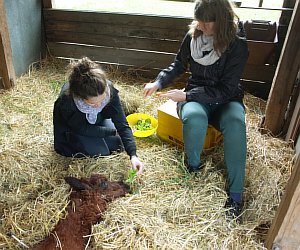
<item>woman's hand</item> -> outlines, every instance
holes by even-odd
[[[162,92],[157,95],[160,97],[166,97],[176,102],[186,101],[186,92],[183,91],[185,90],[173,89],[175,90],[171,90],[166,92]]]
[[[144,95],[145,97],[149,96],[159,89],[159,84],[156,82],[152,82],[154,83],[147,83],[144,88]]]
[[[132,169],[137,171],[137,175],[140,175],[142,172],[144,168],[144,167],[143,163],[139,160],[137,156],[132,156],[131,159]]]

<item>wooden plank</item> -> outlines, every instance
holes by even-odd
[[[300,111],[300,102],[299,98],[300,90],[300,69],[299,69],[297,78],[293,87],[288,106],[288,109],[285,115],[285,124],[283,128],[283,133],[286,133],[285,140],[288,141],[293,141],[295,146],[300,131],[298,126],[297,123],[300,122],[300,116],[298,119],[296,113]]]
[[[47,42],[65,42],[83,44],[87,44],[99,46],[104,46],[122,48],[129,48],[141,50],[148,50],[165,52],[172,53],[177,53],[180,46],[180,41],[162,40],[152,39],[135,37],[131,37],[117,36],[114,34],[113,36],[109,35],[81,33],[64,31],[51,31],[47,30]]]
[[[282,131],[284,124],[285,118],[285,114],[289,102],[289,98],[291,94],[297,75],[298,71],[300,67],[300,39],[298,27],[300,26],[300,13],[299,0],[297,0],[287,37],[285,41],[283,49],[277,69],[275,75],[266,109],[265,119],[263,125],[262,125],[265,130],[270,131],[274,135],[279,135]]]
[[[297,138],[300,125],[300,95],[298,95],[298,97],[294,110],[292,117],[290,121],[289,127],[286,135],[285,140],[288,141],[293,140],[294,142]]]
[[[242,79],[257,81],[271,83],[273,79],[276,68],[275,66],[269,65],[262,65],[246,64],[242,77]]]
[[[5,0],[0,0],[0,77],[1,79],[0,84],[0,88],[8,89],[14,86],[15,82],[15,78],[16,78],[13,64],[12,53],[7,23],[5,10],[4,1]]]
[[[144,26],[141,25],[129,26],[125,24],[118,24],[120,25],[102,23],[92,22],[55,21],[54,21],[47,21],[45,27],[47,32],[56,30],[63,31],[84,33],[93,34],[97,34],[110,35],[114,34],[116,36],[141,37],[145,38],[160,39],[177,40],[182,40],[185,35],[187,31],[183,29],[179,30],[175,29],[163,28]]]
[[[136,14],[122,13],[100,12],[80,11],[63,10],[53,9],[45,9],[44,12],[44,17],[46,22],[55,21],[75,21],[89,23],[99,23],[111,25],[136,26],[158,28],[162,27],[166,29],[175,30],[188,30],[188,24],[190,24],[192,20],[191,18],[181,17],[166,16],[156,15]]]
[[[80,58],[83,56],[88,56],[93,60],[105,63],[118,64],[132,66],[139,68],[164,68],[168,66],[175,58],[175,54],[167,53],[156,52],[146,51],[132,50],[117,48],[112,48],[108,47],[79,45],[74,44],[54,43],[48,43],[49,49],[51,54],[58,57],[73,58]]]
[[[271,250],[273,247],[278,246],[281,250],[288,249],[298,249],[300,242],[299,234],[300,230],[300,166],[300,157],[298,157],[294,167],[290,178],[287,184],[284,195],[280,203],[271,227],[268,232],[267,238],[265,243],[267,248]]]
[[[298,249],[299,249],[300,245],[300,237],[299,239],[300,231],[300,182],[299,182],[292,199],[291,204],[284,219],[283,223],[280,229],[276,238],[275,237],[275,241],[274,245],[279,246],[281,250]]]

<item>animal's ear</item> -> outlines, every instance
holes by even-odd
[[[83,185],[85,184],[81,182],[81,180],[75,177],[73,177],[67,176],[69,177],[64,177],[65,181],[76,191],[81,191],[86,189],[86,185]]]

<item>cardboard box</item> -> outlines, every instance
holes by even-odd
[[[158,121],[157,136],[161,139],[168,142],[172,143],[181,148],[184,148],[182,128],[182,123],[177,114],[176,107],[176,102],[172,101],[173,100],[168,100],[167,102],[161,105],[158,109]],[[221,133],[212,126],[208,125],[204,146],[204,150],[207,150],[215,146],[221,142],[223,137]]]

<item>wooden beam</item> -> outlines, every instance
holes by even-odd
[[[269,98],[266,109],[265,118],[264,122],[262,127],[276,136],[280,134],[284,125],[285,112],[286,112],[289,100],[297,75],[300,65],[300,39],[298,27],[300,26],[300,13],[299,0],[297,0],[291,21],[289,27],[287,36],[285,40],[284,45],[277,68],[275,74],[270,93]]]
[[[0,88],[8,89],[14,86],[15,82],[15,74],[12,57],[12,53],[8,29],[5,9],[4,0],[0,0]]]
[[[244,71],[242,75],[242,79],[249,80],[264,82],[266,82],[269,84],[271,84],[273,79],[276,67],[277,66],[267,65],[261,65],[249,64],[247,63],[245,67]]]
[[[284,195],[277,210],[276,214],[270,229],[269,229],[265,244],[267,248],[271,250],[276,246],[280,249],[296,249],[300,244],[299,232],[300,228],[300,207],[299,203],[300,197],[300,157],[298,157],[290,178],[286,187]]]
[[[283,8],[293,8],[295,6],[296,0],[284,0],[283,4]]]

